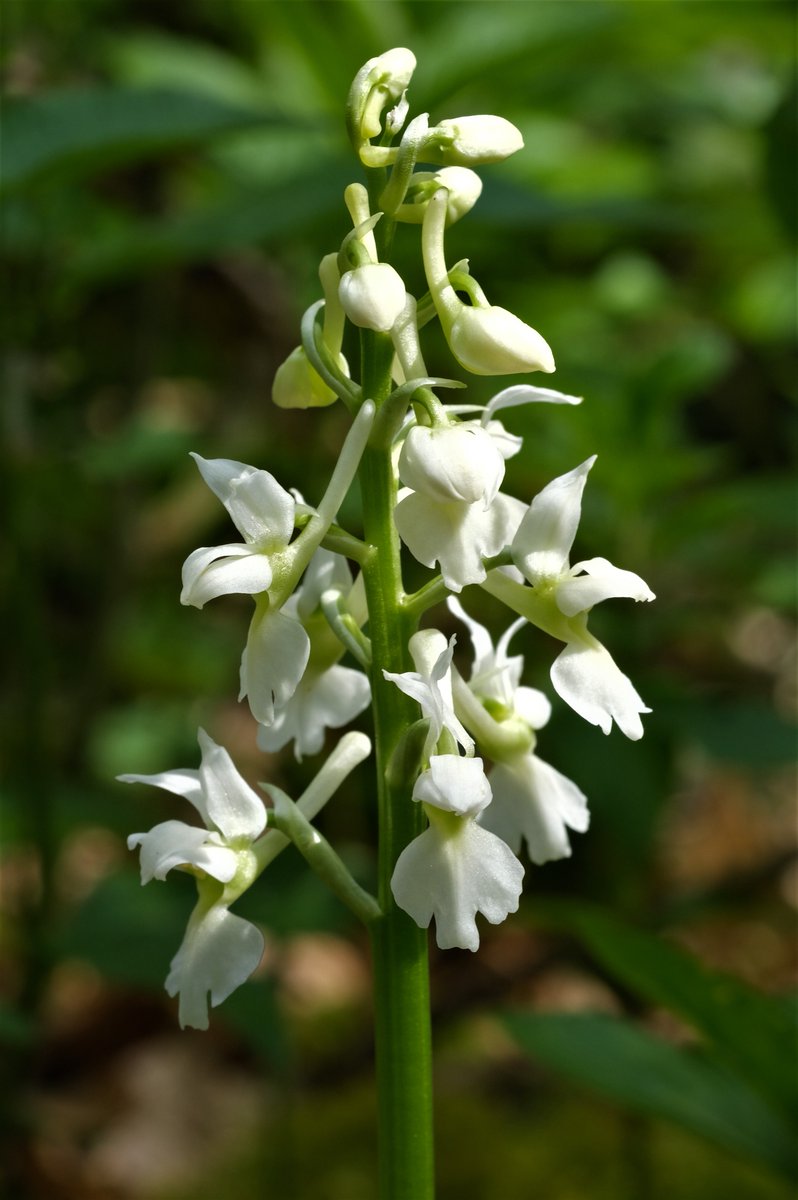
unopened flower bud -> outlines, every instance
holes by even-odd
[[[406,297],[404,282],[396,270],[387,263],[365,263],[343,274],[339,286],[339,298],[346,315],[354,325],[380,332],[388,332],[404,309]]]
[[[277,369],[272,386],[272,401],[279,407],[287,409],[292,408],[301,409],[326,406],[334,403],[338,396],[323,380],[308,359],[304,348],[300,346],[294,349],[284,362]],[[348,376],[348,365],[343,355],[338,353],[337,360],[339,367]]]
[[[450,226],[471,210],[481,194],[482,182],[477,173],[465,167],[449,166],[434,172],[417,172],[412,178],[405,202],[396,213],[397,219],[409,223],[421,223],[429,200],[441,187],[447,190],[446,224]]]
[[[430,130],[424,153],[426,158],[452,165],[466,166],[502,161],[524,147],[523,138],[517,127],[503,117],[488,115],[476,115],[444,120]]]
[[[504,459],[489,431],[475,422],[459,422],[451,425],[437,427],[413,426],[404,441],[399,460],[399,476],[404,485],[439,502],[462,502],[472,504],[483,500],[486,507],[494,500],[504,476]]]
[[[449,345],[455,357],[466,370],[478,375],[499,375],[540,370],[549,374],[555,370],[553,354],[548,344],[540,334],[506,309],[496,306],[481,307],[469,306],[461,303],[451,324],[448,334]]]
[[[393,106],[400,101],[409,83],[416,65],[416,58],[408,48],[395,48],[367,61],[357,74],[350,89],[347,107],[347,120],[350,136],[356,148],[380,133],[382,112],[387,105]]]

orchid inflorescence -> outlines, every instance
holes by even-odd
[[[416,63],[411,51],[397,48],[368,61],[353,81],[347,107],[347,130],[370,184],[351,183],[344,196],[353,227],[319,266],[323,295],[302,320],[302,342],[276,372],[272,398],[280,407],[309,409],[342,401],[353,418],[327,489],[317,506],[281,486],[268,471],[227,459],[194,458],[203,479],[225,507],[242,541],[194,550],[184,563],[181,602],[198,608],[229,593],[253,596],[254,610],[240,668],[240,688],[258,725],[257,745],[270,754],[292,743],[297,759],[322,752],[327,730],[340,729],[362,713],[377,694],[397,688],[414,713],[403,732],[388,731],[375,708],[375,737],[401,803],[419,807],[427,823],[391,863],[390,898],[422,928],[434,919],[438,946],[478,949],[477,913],[496,924],[518,908],[524,871],[520,853],[539,865],[571,854],[569,834],[588,827],[587,799],[579,787],[537,755],[537,740],[552,711],[546,695],[522,684],[523,656],[509,653],[510,641],[530,623],[563,644],[549,672],[554,691],[579,715],[608,734],[614,722],[631,740],[642,737],[641,714],[650,711],[609,653],[587,628],[592,606],[610,598],[654,599],[643,579],[598,557],[570,563],[591,458],[548,483],[529,503],[502,492],[506,462],[523,444],[501,423],[504,410],[527,403],[577,405],[581,398],[527,383],[502,388],[485,406],[442,403],[437,392],[463,384],[430,376],[422,357],[420,329],[436,317],[456,363],[478,377],[554,371],[553,353],[543,337],[517,316],[489,302],[465,261],[447,266],[444,230],[468,212],[482,191],[474,166],[500,161],[523,147],[520,131],[499,116],[470,116],[431,124],[426,113],[408,121],[407,88]],[[308,823],[372,748],[364,733],[345,734],[297,803],[265,784],[270,805],[240,777],[227,751],[200,730],[200,769],[120,777],[161,787],[190,801],[203,825],[168,820],[128,839],[140,851],[142,883],[179,869],[195,875],[199,897],[165,986],[180,997],[180,1024],[207,1028],[209,1000],[216,1005],[256,969],[264,942],[258,928],[228,910],[290,840],[366,923],[380,922],[386,908],[354,882],[336,853]],[[393,662],[375,653],[380,587],[375,571],[401,544],[419,564],[438,572],[417,593],[393,597],[404,637]],[[338,524],[338,512],[354,478],[359,475],[365,512],[372,502],[373,474],[362,467],[370,453],[388,463],[390,527],[361,537]],[[380,348],[390,371],[383,395],[367,395],[342,353],[347,322],[363,332],[361,344]],[[427,295],[413,298],[387,255],[397,225],[419,225]],[[508,607],[516,617],[496,642],[457,597],[476,584]],[[453,662],[456,637],[418,623],[442,599],[469,634],[474,657],[467,679]]]

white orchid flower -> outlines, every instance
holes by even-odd
[[[411,636],[409,647],[416,668],[415,672],[394,673],[383,670],[383,676],[420,705],[423,717],[429,719],[430,726],[425,745],[425,757],[430,758],[444,730],[470,755],[474,749],[474,742],[455,714],[452,699],[451,666],[456,637],[452,636],[448,643],[442,633],[433,629],[424,629]]]
[[[242,593],[255,597],[255,609],[241,661],[239,701],[247,696],[251,710],[257,721],[268,726],[294,693],[307,666],[311,642],[301,622],[288,611],[281,610],[333,520],[353,478],[374,418],[375,405],[367,400],[361,407],[347,435],[329,485],[317,509],[310,509],[281,487],[270,473],[230,459],[207,460],[193,453],[203,479],[222,502],[245,542],[195,550],[184,563],[181,603],[201,608],[210,600],[223,595]],[[310,520],[297,538],[291,542],[297,512],[310,513]]]
[[[507,655],[510,640],[526,622],[522,616],[504,632],[495,647],[487,629],[468,615],[454,596],[446,600],[451,612],[467,625],[474,649],[474,662],[467,686],[455,675],[454,700],[462,718],[477,738],[479,745],[496,763],[489,776],[494,800],[481,816],[479,823],[503,839],[516,854],[525,840],[530,859],[537,865],[571,855],[568,829],[583,833],[589,826],[587,799],[579,787],[536,755],[536,733],[548,723],[552,705],[541,691],[520,685],[524,657]]]
[[[165,988],[171,997],[179,994],[179,1024],[204,1029],[208,1026],[208,994],[213,1005],[219,1004],[257,968],[264,945],[260,931],[252,923],[230,913],[229,907],[254,880],[258,863],[252,847],[267,825],[267,812],[262,800],[239,775],[227,751],[200,729],[198,738],[203,756],[199,770],[178,770],[149,775],[126,774],[119,777],[122,782],[151,784],[184,797],[195,807],[205,826],[199,828],[174,819],[158,824],[146,833],[133,833],[128,839],[129,850],[140,846],[141,881],[163,880],[172,868],[189,870],[198,877],[199,900],[190,919],[183,942],[172,962]]]
[[[570,565],[570,553],[581,514],[581,500],[587,475],[595,460],[595,455],[576,468],[552,481],[536,496],[519,525],[511,547],[514,563],[532,587],[524,587],[497,571],[483,586],[526,618],[566,644],[551,668],[551,679],[556,691],[580,716],[609,734],[614,720],[625,735],[634,741],[644,734],[640,715],[651,711],[601,643],[587,630],[587,614],[592,606],[608,598],[625,597],[640,601],[652,601],[655,595],[641,577],[597,557]]]
[[[181,1027],[208,1028],[208,999],[213,1007],[219,1004],[249,977],[260,962],[264,944],[262,933],[254,924],[229,912],[229,908],[251,885],[258,875],[290,842],[280,831],[267,832],[267,810],[260,796],[242,779],[227,751],[200,729],[198,739],[202,754],[200,769],[181,769],[148,775],[127,774],[117,777],[121,782],[150,784],[185,798],[194,806],[204,825],[194,826],[175,819],[163,822],[144,833],[133,833],[128,839],[128,849],[140,848],[141,884],[164,879],[173,868],[188,871],[196,877],[198,897],[179,950],[172,960],[165,986],[169,996],[179,995],[179,1019]],[[342,739],[297,803],[305,818],[312,820],[351,771],[370,753],[370,741],[364,734],[352,733]]]
[[[483,582],[487,573],[482,559],[498,554],[512,540],[525,509],[521,501],[498,492],[504,477],[504,460],[519,452],[522,439],[507,432],[495,415],[502,409],[532,402],[578,405],[582,398],[530,385],[518,385],[501,390],[486,406],[452,405],[445,408],[448,422],[429,427],[415,425],[407,432],[398,460],[399,477],[404,486],[395,510],[395,522],[401,538],[416,559],[432,569],[438,562],[445,585],[457,593],[466,585]],[[456,420],[447,414],[480,412],[479,420]]]
[[[332,588],[342,592],[352,592],[352,577],[346,560],[342,555],[320,548],[315,552],[299,589],[286,602],[284,612],[300,621],[310,636],[310,655],[305,673],[291,697],[277,710],[272,725],[260,725],[257,739],[259,747],[268,752],[276,752],[293,740],[295,756],[299,762],[305,754],[314,755],[322,749],[326,729],[345,726],[368,706],[371,694],[369,680],[362,671],[340,665],[337,660],[343,655],[343,648],[318,610],[323,593]]]
[[[423,804],[430,825],[404,849],[397,860],[390,885],[397,904],[423,929],[435,918],[437,944],[442,950],[456,946],[476,952],[480,939],[475,917],[480,911],[491,924],[498,924],[518,908],[524,869],[506,843],[476,822],[478,817],[491,802],[491,791],[481,759],[446,754],[431,757],[429,768],[417,778],[412,799]]]
[[[404,441],[398,463],[399,476],[406,489],[401,490],[394,518],[400,537],[417,560],[431,568],[437,563],[448,588],[459,592],[466,585],[483,581],[487,575],[482,559],[497,554],[511,539],[524,510],[519,500],[497,493],[504,476],[504,457],[493,435],[477,421],[454,421],[434,427],[412,426]]]

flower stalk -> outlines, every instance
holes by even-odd
[[[143,884],[179,869],[195,877],[198,898],[165,984],[178,999],[180,1024],[208,1028],[208,1013],[257,969],[265,942],[260,928],[229,910],[290,844],[368,931],[372,951],[379,1152],[379,1200],[434,1200],[428,928],[433,925],[438,948],[479,949],[482,921],[497,926],[519,907],[526,855],[536,866],[571,854],[570,835],[589,828],[588,801],[581,788],[536,753],[553,707],[544,692],[522,685],[523,655],[508,653],[517,632],[532,625],[562,644],[549,673],[555,692],[579,715],[608,734],[614,723],[630,740],[642,736],[646,704],[587,625],[591,607],[607,599],[653,600],[642,578],[597,556],[570,564],[591,458],[550,482],[530,501],[502,493],[506,460],[522,450],[522,438],[505,428],[498,414],[526,403],[576,407],[581,397],[524,383],[503,388],[486,403],[445,404],[437,393],[466,384],[427,372],[419,331],[436,317],[455,360],[474,376],[554,371],[554,356],[542,336],[509,311],[491,304],[464,259],[447,268],[445,231],[477,202],[482,184],[471,166],[499,161],[522,147],[521,133],[503,118],[484,115],[444,120],[430,128],[426,113],[408,121],[407,89],[416,58],[402,47],[368,60],[353,82],[346,106],[347,129],[369,184],[350,183],[343,198],[352,226],[320,264],[323,297],[307,309],[301,323],[301,342],[276,371],[272,397],[279,407],[311,410],[341,401],[351,421],[330,480],[316,508],[262,469],[229,459],[193,458],[244,540],[193,551],[184,563],[181,603],[198,608],[227,594],[251,595],[254,610],[240,667],[241,691],[257,724],[256,746],[271,755],[292,744],[297,762],[322,753],[327,739],[371,707],[378,834],[376,897],[363,888],[311,821],[373,747],[364,733],[343,734],[296,803],[277,786],[261,783],[272,807],[241,777],[226,749],[200,730],[201,766],[121,779],[161,787],[192,804],[200,821],[168,820],[128,839],[139,852]],[[417,227],[429,293],[417,301],[390,260],[396,230]],[[519,615],[496,641],[456,598],[475,584]],[[453,663],[457,638],[430,624],[430,610],[444,601],[470,637],[474,657],[468,677]],[[403,583],[403,553],[434,573],[409,596]],[[362,531],[345,528],[345,501],[356,478],[361,495]],[[352,370],[342,351],[347,324],[359,332],[360,362]]]

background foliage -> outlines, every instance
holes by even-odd
[[[407,44],[419,58],[412,106],[435,117],[498,111],[523,129],[526,151],[485,173],[483,201],[449,236],[452,259],[467,254],[488,295],[542,330],[558,357],[557,387],[586,395],[582,409],[511,413],[527,452],[509,465],[510,489],[523,497],[596,451],[578,547],[639,571],[659,597],[645,612],[616,605],[590,619],[653,708],[642,744],[604,737],[558,705],[540,749],[589,793],[594,824],[569,861],[533,870],[520,916],[486,935],[479,957],[449,952],[435,964],[441,1197],[550,1197],[786,1197],[791,1173],[793,930],[798,881],[794,856],[793,392],[795,84],[792,5],[778,0],[380,0],[183,0],[8,0],[4,11],[3,244],[5,267],[2,445],[4,655],[9,686],[2,699],[2,1007],[9,1195],[30,1197],[195,1196],[229,1194],[352,1200],[369,1196],[373,1169],[367,959],[359,930],[288,853],[241,907],[270,933],[264,970],[217,1014],[209,1035],[179,1034],[161,985],[192,899],[178,881],[142,891],[123,837],[175,812],[167,798],[114,785],[114,774],[194,763],[199,722],[229,747],[248,775],[297,789],[313,765],[257,755],[250,716],[232,700],[248,608],[230,599],[200,614],[177,605],[179,565],[194,546],[227,540],[226,526],[187,458],[188,449],[257,463],[317,500],[344,430],[342,412],[280,413],[269,401],[272,373],[298,339],[298,316],[318,295],[317,262],[346,232],[342,187],[355,176],[340,113],[352,74],[369,55]],[[324,815],[325,831],[367,878],[373,821],[366,775]],[[528,681],[545,686],[550,647],[526,634]],[[400,266],[412,291],[423,291],[411,230]],[[502,613],[470,594],[465,603],[498,629]],[[441,341],[427,358],[432,372],[452,371]],[[494,386],[474,379],[468,399],[484,402]]]

